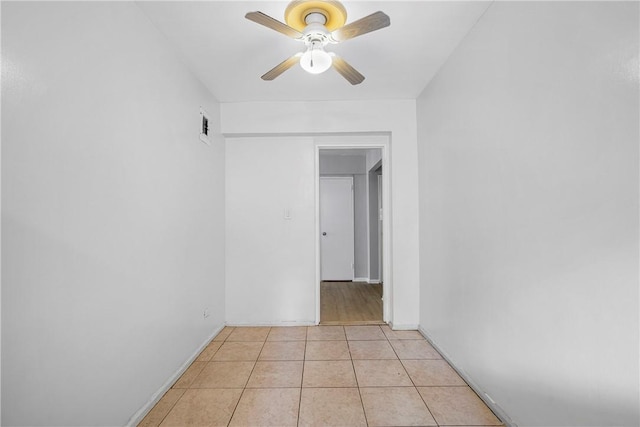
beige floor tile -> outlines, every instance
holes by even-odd
[[[270,331],[270,327],[236,327],[228,337],[227,341],[237,342],[248,341],[265,341]]]
[[[381,328],[383,332],[389,340],[403,340],[407,339],[416,340],[424,340],[424,337],[416,330],[399,330],[395,331],[391,329],[388,325],[382,325]]]
[[[439,425],[475,425],[482,426],[501,425],[501,423],[478,396],[469,388],[469,387],[466,386],[462,387],[418,387],[418,390]]]
[[[306,340],[307,330],[306,325],[301,327],[272,327],[270,331],[268,336],[267,341],[302,341]]]
[[[416,386],[462,386],[466,385],[465,381],[453,370],[445,360],[404,360],[402,362],[411,379]]]
[[[305,341],[268,341],[264,344],[258,360],[304,360],[305,348]]]
[[[214,361],[256,361],[264,344],[261,342],[230,342],[226,341],[215,354],[211,360]]]
[[[305,360],[350,360],[350,352],[346,341],[309,341],[306,345]]]
[[[425,340],[390,340],[390,342],[400,359],[441,359],[441,357],[437,351]]]
[[[301,387],[302,379],[303,365],[303,361],[258,361],[255,366],[247,384],[247,388],[262,388],[293,387]]]
[[[376,325],[377,326],[345,326],[345,330],[346,336],[348,340],[385,340],[386,338],[380,327]]]
[[[242,393],[242,389],[188,389],[169,413],[162,423],[162,427],[217,426],[226,426],[229,422],[238,401]]]
[[[222,344],[222,341],[212,341],[200,354],[196,360],[197,361],[203,361],[207,362],[210,361],[214,354],[215,354]]]
[[[165,394],[137,426],[140,427],[158,427],[160,424],[173,407],[178,400],[184,393],[186,389],[170,389]]]
[[[359,393],[357,388],[303,388],[301,397],[299,426],[366,426],[366,421]]]
[[[316,326],[312,327],[308,327],[307,332],[307,341],[322,340],[346,340],[343,326]]]
[[[359,359],[397,359],[396,354],[388,341],[384,340],[385,341],[349,341],[349,347],[352,359],[356,360]]]
[[[417,390],[413,387],[378,387],[374,388],[361,388],[360,391],[369,427],[380,426],[433,426],[437,425],[424,403]]]
[[[172,388],[189,388],[190,386],[205,366],[207,362],[202,362],[194,361],[173,386]]]
[[[353,362],[359,387],[374,387],[397,386],[413,386],[411,381],[400,361],[396,360],[354,360]]]
[[[277,388],[273,389],[245,389],[232,418],[230,426],[296,426],[298,418],[300,392],[300,388]]]
[[[304,361],[303,387],[357,387],[356,379],[351,361]]]
[[[208,363],[192,383],[190,388],[244,388],[251,373],[255,363],[251,361],[217,362],[213,361]]]
[[[214,339],[214,341],[224,341],[231,334],[234,329],[233,327],[224,327],[220,333],[218,333]]]

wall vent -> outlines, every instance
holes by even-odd
[[[201,141],[209,145],[211,144],[210,133],[210,117],[208,113],[200,106],[200,135],[199,137]]]

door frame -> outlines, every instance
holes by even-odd
[[[390,179],[391,175],[390,162],[390,133],[381,133],[334,136],[322,136],[316,137],[314,142],[315,158],[315,241],[316,263],[316,325],[320,324],[320,281],[321,277],[320,262],[320,210],[319,200],[320,170],[319,165],[321,149],[381,149],[383,174],[382,173],[383,219],[383,232],[385,237],[382,248],[383,258],[383,322],[388,323],[392,322],[393,315],[392,310],[393,291],[392,274],[392,252],[390,243],[392,239],[391,220],[391,192]]]
[[[383,227],[379,227],[380,221],[380,211],[384,209],[384,200],[382,192],[383,185],[382,180],[384,176],[384,167],[382,170],[382,175],[378,175],[378,277],[382,279],[384,272],[384,266],[383,264],[384,258],[381,246],[384,247],[384,225],[386,218],[383,211],[382,219]],[[382,245],[379,243],[382,242]]]

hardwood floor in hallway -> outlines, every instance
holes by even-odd
[[[382,292],[382,284],[372,284],[361,282],[321,282],[321,309],[320,324],[325,325],[368,324],[383,324]]]

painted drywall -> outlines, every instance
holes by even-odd
[[[313,324],[315,320],[315,209],[315,156],[313,139],[299,137],[226,138],[226,310],[228,324]],[[290,219],[285,219],[285,210],[289,212]]]
[[[372,172],[367,174],[368,186],[368,191],[369,195],[368,199],[369,229],[369,252],[370,256],[369,267],[369,281],[380,281],[380,271],[379,252],[380,248],[379,235],[380,231],[379,210],[379,185],[378,174]]]
[[[213,132],[219,132],[219,104],[182,64],[161,35],[133,3],[108,2],[2,3],[2,425],[124,426],[224,321],[224,143],[218,135],[209,146],[199,140],[200,105],[211,114]],[[207,307],[211,316],[202,316]]]
[[[350,175],[363,174],[365,173],[366,159],[366,150],[362,150],[362,155],[344,155],[324,154],[321,150],[319,160],[319,169],[320,175],[330,176],[331,175]]]
[[[420,185],[421,326],[452,360],[502,408],[518,426],[639,426],[638,411],[638,167],[639,115],[638,64],[639,7],[638,2],[495,2],[455,51],[417,101]]]
[[[368,186],[369,240],[369,281],[374,282],[381,281],[380,266],[380,232],[381,225],[379,207],[379,188],[378,175],[382,175],[382,162],[380,150],[368,150],[366,157],[366,165]]]
[[[221,103],[222,133],[227,136],[238,135],[269,135],[308,134],[325,135],[329,134],[348,135],[352,133],[363,134],[375,132],[390,133],[390,172],[392,206],[391,221],[391,275],[393,283],[392,295],[385,296],[385,300],[391,304],[391,320],[396,328],[416,327],[419,321],[418,308],[419,283],[418,270],[418,172],[417,168],[416,105],[414,100],[390,100],[382,101],[275,102]],[[240,312],[230,313],[231,305],[227,305],[227,315],[239,319],[252,316],[250,308],[256,304],[250,303],[243,307],[234,305]],[[251,291],[246,298],[256,299]],[[289,304],[296,305],[299,301],[293,300]]]
[[[354,279],[368,280],[368,272],[369,268],[368,255],[368,235],[367,185],[365,171],[367,150],[363,149],[361,154],[347,155],[325,154],[321,149],[319,159],[319,168],[320,176],[343,176],[347,175],[353,177],[354,217]]]
[[[367,218],[368,214],[367,201],[367,186],[366,175],[363,174],[353,175],[354,195],[354,260],[354,275],[355,279],[363,280],[364,279],[368,280],[368,235]]]
[[[381,154],[382,154],[380,150],[367,150],[366,159],[366,171],[369,172],[377,163],[381,161]]]

